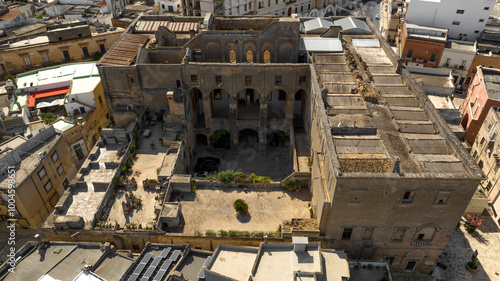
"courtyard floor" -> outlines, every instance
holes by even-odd
[[[157,179],[157,170],[161,165],[166,153],[167,148],[162,146],[159,139],[162,137],[161,122],[158,122],[156,125],[146,128],[151,130],[151,134],[148,138],[141,137],[136,156],[133,162],[132,170],[128,174],[128,179],[135,177],[137,184],[137,188],[130,189],[134,196],[142,200],[142,205],[125,215],[123,211],[122,202],[126,201],[125,196],[126,188],[121,188],[117,190],[111,211],[108,217],[108,223],[115,223],[115,221],[123,228],[126,223],[134,222],[143,227],[147,226],[151,227],[156,215],[154,211],[156,202],[155,197],[160,196],[161,190],[144,189],[142,182],[145,178],[152,179]],[[151,147],[151,143],[155,143],[154,148]]]
[[[197,146],[196,151],[197,153],[192,162],[191,170],[194,175],[194,167],[198,158],[210,156],[220,158],[221,162],[219,168],[220,171],[229,170],[240,171],[249,174],[254,173],[259,176],[266,176],[270,177],[274,180],[281,180],[292,174],[292,164],[290,160],[290,145],[272,147],[268,144],[267,149],[267,155],[259,155],[257,144],[258,139],[251,142],[241,141],[239,146],[239,151],[226,149],[214,148],[209,145],[205,145]]]
[[[204,188],[197,189],[195,193],[182,193],[181,208],[185,224],[183,232],[187,234],[192,234],[198,231],[202,234],[207,230],[215,230],[264,231],[277,231],[279,225],[284,220],[288,220],[292,218],[309,218],[310,214],[308,204],[311,200],[311,196],[308,190],[303,190],[299,192],[293,191],[290,192],[279,189],[261,189],[249,188],[245,191],[237,188]],[[237,215],[232,205],[236,199],[242,199],[249,205],[249,214],[244,216]]]

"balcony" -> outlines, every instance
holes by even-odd
[[[413,241],[412,245],[417,246],[431,246],[432,244],[432,240],[422,239],[417,239]]]
[[[430,65],[435,66],[436,65],[436,61],[429,61],[431,60],[427,61],[427,64]]]

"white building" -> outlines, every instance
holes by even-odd
[[[468,72],[476,55],[477,47],[475,42],[448,40],[446,47],[444,51],[441,59],[441,63],[440,67],[445,68],[450,70],[454,79],[454,85],[462,85],[464,82]]]
[[[207,13],[213,13],[216,15],[223,15],[227,16],[234,15],[266,15],[289,16],[292,14],[297,14],[300,16],[322,16],[329,12],[333,15],[335,12],[333,8],[334,0],[323,0],[319,1],[305,0],[180,0],[181,10],[182,14],[188,16],[203,16]]]
[[[161,12],[169,12],[174,13],[179,12],[181,11],[180,6],[180,0],[171,0],[173,1],[165,0],[155,0],[154,3],[155,7]]]
[[[407,22],[420,25],[448,29],[449,38],[468,41],[473,41],[477,39],[485,26],[496,2],[495,0],[410,0],[408,4],[406,15]]]

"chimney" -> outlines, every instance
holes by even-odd
[[[396,158],[395,156],[392,162],[392,167],[391,172],[398,173],[399,175],[400,171],[400,158],[396,156]]]

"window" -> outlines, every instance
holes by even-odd
[[[412,56],[413,50],[408,50],[407,57],[411,58]]]
[[[59,175],[60,175],[64,172],[64,168],[62,164],[60,164],[57,170]]]
[[[414,269],[416,265],[416,261],[408,261],[406,266],[405,269],[406,272],[412,272]]]
[[[402,242],[404,238],[406,232],[406,228],[396,228],[393,235],[392,240],[392,242]]]
[[[433,62],[436,60],[436,54],[431,54],[430,61]]]
[[[475,160],[477,157],[477,153],[478,155],[477,151],[474,151],[473,155],[472,155]]]
[[[45,63],[49,63],[50,61],[47,53],[43,53],[45,54],[42,54],[42,57]]]
[[[305,85],[306,81],[306,77],[305,75],[301,75],[300,77],[299,75],[299,85]]]
[[[464,10],[459,9],[455,12],[458,14],[464,14]]]
[[[385,256],[385,260],[390,264],[388,265],[392,265],[394,261],[396,256]]]
[[[99,44],[101,54],[102,54],[106,53],[106,49],[104,44]]]
[[[251,85],[252,81],[252,76],[245,76],[245,85]]]
[[[282,76],[275,76],[275,85],[277,86],[281,86],[282,84]]]
[[[488,182],[487,186],[485,188],[488,193],[490,191],[492,187],[492,183],[490,182]]]
[[[90,57],[89,52],[87,47],[82,47],[83,54],[85,58],[89,57],[89,55]]]
[[[446,205],[449,197],[450,196],[450,192],[448,191],[438,191],[437,195],[434,202],[435,205]]]
[[[413,200],[415,193],[414,191],[404,191],[403,194],[401,201],[401,204],[410,204],[414,201]]]
[[[215,91],[214,89],[213,95],[213,99],[216,100],[221,100],[222,98],[222,93],[220,89],[216,89]]]
[[[278,0],[275,0],[275,4],[277,5],[278,4]]]
[[[44,189],[45,188],[47,192],[51,190],[49,189],[52,189],[53,186],[50,180],[44,185]]]
[[[268,0],[268,6],[270,6],[270,0]]]
[[[477,34],[480,32],[477,30],[475,30],[474,33]]]
[[[462,60],[461,63],[460,67],[463,68],[465,68],[465,66],[467,62],[466,60]]]
[[[163,4],[161,4],[162,9],[165,9],[165,5]]]
[[[234,49],[230,49],[229,52],[229,61],[232,63],[236,63],[237,59],[236,61],[236,51]]]
[[[479,22],[484,22],[484,19],[479,19]]]
[[[362,240],[372,240],[373,232],[374,232],[374,228],[365,228],[363,233]]]
[[[302,6],[301,5],[300,11],[303,12],[304,7]]]
[[[71,60],[71,58],[69,54],[69,51],[67,50],[63,50],[65,51],[61,51],[63,52],[64,60],[69,61],[67,60]]]
[[[54,152],[51,157],[54,163],[59,159],[59,157],[57,153],[58,152]]]
[[[27,66],[31,66],[31,62],[29,57],[25,57],[23,58],[26,65]]]
[[[453,20],[452,25],[460,25],[460,21],[454,21]]]
[[[42,168],[38,173],[38,177],[39,175],[40,180],[44,180],[43,179],[46,175],[47,174],[45,169],[43,166]]]
[[[489,10],[491,8],[487,7],[484,7],[484,10]]]
[[[99,96],[98,97],[100,104],[100,106],[103,106],[103,103],[102,98],[103,97]]]
[[[252,63],[254,62],[254,58],[253,51],[251,50],[247,50],[246,53],[246,60],[248,63]]]
[[[222,76],[220,75],[216,75],[215,78],[215,83],[220,86],[222,83]]]
[[[352,235],[353,229],[354,228],[344,228],[343,231],[342,236],[342,240],[350,240]]]
[[[271,61],[271,57],[270,52],[269,50],[265,50],[263,54],[263,59],[264,63],[270,63]]]
[[[193,75],[192,73],[191,78],[191,82],[194,83],[198,83],[198,76],[197,75]]]

